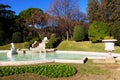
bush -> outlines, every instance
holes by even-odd
[[[84,39],[85,37],[85,31],[83,26],[81,25],[77,25],[79,26],[75,26],[73,34],[73,39],[76,41],[80,41]]]
[[[34,42],[35,41],[42,40],[40,39],[37,37],[38,38],[34,38],[28,42],[26,42],[24,46],[29,49],[32,45]]]
[[[110,30],[108,26],[109,25],[103,22],[98,22],[94,21],[90,26],[88,30],[88,35],[89,39],[93,42],[98,42],[102,41],[102,38],[103,40],[105,36],[109,36],[110,34]]]
[[[22,42],[22,36],[20,32],[15,32],[14,34],[13,32],[12,38],[12,42],[17,43]]]
[[[113,26],[111,34],[112,32],[112,36],[115,36],[113,37],[119,41],[116,41],[116,45],[119,45],[120,47],[120,21],[118,22],[116,22]]]
[[[0,77],[5,76],[14,75],[15,74],[30,73],[34,73],[39,75],[43,75],[44,76],[57,78],[58,77],[68,77],[73,75],[76,74],[77,71],[75,67],[67,65],[58,65],[54,64],[56,65],[43,65],[29,66],[20,66],[6,67],[0,67]]]
[[[56,34],[51,34],[50,39],[48,43],[46,45],[47,48],[56,48],[61,41],[62,41],[61,38],[56,36]]]

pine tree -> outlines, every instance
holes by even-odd
[[[100,16],[99,11],[100,13],[99,9],[100,11],[99,6],[99,1],[97,0],[88,0],[88,15],[87,16],[91,24],[93,21],[99,21],[100,17],[99,19]]]
[[[88,4],[88,18],[91,24],[94,20],[95,21],[104,22],[109,24],[109,27],[111,27],[111,31],[114,30],[113,27],[114,23],[118,22],[119,20],[120,22],[120,0],[87,0],[89,1]]]
[[[110,16],[109,10],[110,12],[109,5],[111,1],[112,0],[101,0],[100,5],[99,9],[100,7],[100,13],[99,11],[100,17],[100,21],[103,22],[107,22],[108,24],[109,20],[109,16]]]
[[[109,10],[110,16],[109,18],[110,22],[111,23],[109,23],[111,27],[114,23],[115,23],[119,21],[120,21],[120,0],[111,0],[111,3],[109,4],[110,12]]]

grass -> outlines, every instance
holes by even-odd
[[[79,42],[71,41],[63,41],[58,45],[57,49],[60,50],[66,50],[71,51],[69,50],[76,51],[84,51],[97,52],[106,52],[104,49],[104,43],[100,42],[102,43],[92,43],[89,41],[83,41]],[[16,50],[17,48],[24,49],[25,48],[24,44],[26,43],[14,43]],[[6,44],[8,45],[0,46],[0,50],[10,50],[11,46],[11,44]],[[115,46],[115,51],[113,52],[117,53],[120,53],[120,47],[119,46]]]
[[[92,43],[89,41],[83,41],[79,42],[71,41],[62,41],[58,47],[56,48],[59,50],[67,50],[71,51],[69,50],[78,51],[85,51],[98,52],[106,52],[104,49],[104,43],[100,42],[102,43]],[[119,46],[115,46],[115,51],[113,52],[117,53],[120,53],[120,47]]]
[[[17,48],[24,49],[25,48],[24,43],[14,43],[16,50]],[[0,46],[0,50],[10,50],[11,46],[11,44],[6,44],[8,45]]]
[[[85,64],[72,64],[68,63],[67,65],[68,65],[73,66],[77,69],[77,73],[74,75],[70,77],[55,78],[43,76],[41,75],[39,75],[32,73],[16,74],[10,76],[6,76],[0,77],[0,80],[119,80],[120,78],[120,72],[118,71],[117,70],[118,66],[119,68],[119,64],[103,64],[105,63],[101,64],[93,63],[93,61],[92,60],[88,60]],[[49,63],[45,64],[38,64],[41,65],[49,65],[58,64],[56,65],[63,64],[61,65],[65,64],[65,65],[67,64],[63,63]]]
[[[104,80],[107,80],[108,76],[112,75],[112,73],[113,72],[109,71],[110,70],[104,67],[101,67],[101,65],[106,65],[104,64],[96,64],[91,61],[93,60],[88,60],[86,64],[82,65],[84,64],[66,64],[69,65],[74,66],[77,70],[77,74],[73,76],[69,77],[55,78],[47,77],[39,75],[38,75],[31,73],[17,74],[9,76],[6,76],[0,77],[0,80],[80,80],[78,79],[83,80],[101,80],[101,77],[97,78],[99,77],[95,78],[96,75],[101,75],[107,79]],[[43,65],[49,65],[58,64],[58,65],[63,63],[48,63],[46,64],[40,64]],[[88,76],[90,77],[85,77]],[[64,62],[63,64],[65,64]],[[110,78],[112,78],[111,76]],[[87,79],[84,79],[85,78]]]

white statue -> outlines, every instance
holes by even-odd
[[[14,54],[18,54],[16,50],[15,51],[14,43],[11,43],[11,50],[7,52],[7,56],[11,61],[12,59],[12,55]]]
[[[12,48],[15,49],[14,44],[15,43],[11,43]]]
[[[34,50],[32,51],[36,50],[40,52],[41,53],[46,53],[46,48],[45,50],[46,46],[46,43],[48,43],[48,38],[46,37],[44,37],[41,43],[36,41],[32,44],[32,46],[31,50]],[[34,45],[38,43],[40,44],[36,47],[33,46],[36,46]]]
[[[43,42],[39,43],[39,46],[38,46],[40,50],[40,53],[42,53],[42,51],[46,53],[46,48],[45,50],[46,45],[45,47],[45,42]]]
[[[12,62],[13,60],[12,55],[15,54],[17,54],[16,49],[15,51],[14,43],[11,43],[11,50],[7,52],[7,56]]]

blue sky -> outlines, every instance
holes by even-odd
[[[18,14],[23,10],[30,8],[39,8],[43,10],[44,12],[48,10],[53,0],[0,0],[0,5],[2,3],[3,4],[7,4],[11,6],[11,10],[15,11],[16,13],[17,14]],[[81,11],[85,13],[87,13],[87,1],[89,0],[79,0],[79,4],[80,10]]]

